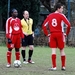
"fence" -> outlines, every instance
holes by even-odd
[[[66,40],[68,41],[68,45],[73,46],[75,46],[75,27],[71,27],[70,33],[69,34]]]
[[[39,45],[44,46],[48,46],[48,37],[45,36],[41,29],[38,31],[40,31],[40,35],[39,36],[34,38],[34,44],[35,46]],[[75,27],[71,27],[70,33],[69,34],[66,39],[66,44],[69,46],[75,46]],[[67,28],[64,28],[64,32],[66,29]]]
[[[48,37],[45,36],[41,28],[40,27],[40,31],[39,29],[40,33],[39,36],[35,36],[34,39],[34,45],[37,46],[48,46]],[[66,41],[67,45],[71,46],[75,46],[75,27],[71,27],[70,33],[69,34],[67,38],[66,37]],[[5,43],[5,32],[0,31],[0,45],[3,43]],[[65,27],[65,29],[66,29],[66,28]]]
[[[0,45],[4,45],[5,43],[6,38],[5,37],[5,32],[4,31],[0,31]]]

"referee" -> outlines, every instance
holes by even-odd
[[[22,26],[22,30],[24,34],[24,39],[22,39],[22,50],[21,52],[22,56],[24,65],[25,64],[29,63],[33,64],[36,63],[32,61],[31,58],[33,54],[34,45],[33,47],[34,44],[33,43],[34,34],[33,27],[33,19],[29,18],[29,13],[26,9],[23,13],[23,17],[24,17],[21,21]],[[26,59],[26,47],[29,46],[28,59],[27,61]]]

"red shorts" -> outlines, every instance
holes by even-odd
[[[57,33],[51,33],[50,37],[49,38],[49,46],[52,48],[57,48],[58,47],[60,49],[64,48],[65,42],[65,37],[63,33],[59,32]]]
[[[20,34],[16,35],[12,35],[12,39],[11,37],[12,43],[10,44],[7,43],[7,47],[10,48],[20,48],[21,44],[21,39]]]

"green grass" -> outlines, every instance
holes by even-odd
[[[66,63],[66,71],[61,71],[61,67],[60,54],[58,48],[57,51],[57,71],[50,71],[47,69],[51,67],[51,58],[50,60],[51,53],[51,49],[48,47],[35,47],[33,57],[32,58],[35,62],[35,64],[28,64],[26,65],[22,63],[22,68],[21,66],[21,68],[15,68],[14,69],[13,64],[11,68],[6,68],[6,64],[7,64],[6,60],[6,56],[7,48],[2,46],[1,48],[0,46],[0,75],[75,75],[75,48],[70,47],[66,47],[65,49],[66,55],[66,60],[67,58]],[[15,59],[15,54],[13,49],[12,54],[12,65]],[[28,58],[28,47],[26,53],[27,51],[26,55],[27,54],[26,58],[27,56]],[[21,57],[21,62],[22,62],[22,58]]]

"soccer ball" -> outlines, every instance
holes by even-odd
[[[13,64],[15,68],[17,68],[21,67],[21,61],[19,60],[15,60]]]

